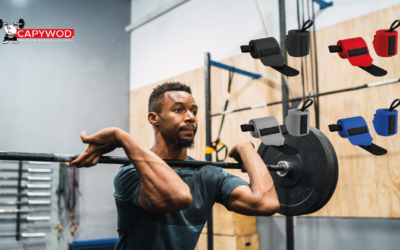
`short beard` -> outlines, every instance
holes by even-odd
[[[183,139],[179,137],[178,137],[174,139],[174,144],[179,147],[183,148],[185,147],[191,149],[195,148],[194,147],[194,139],[191,140]]]

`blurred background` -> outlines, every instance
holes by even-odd
[[[142,89],[150,90],[156,84],[204,67],[204,52],[210,52],[213,61],[222,61],[241,55],[240,45],[248,44],[249,40],[267,37],[263,18],[271,35],[279,40],[279,0],[68,0],[34,0],[1,0],[0,5],[0,19],[9,23],[17,22],[22,17],[25,21],[25,29],[74,29],[75,37],[66,41],[24,41],[20,38],[20,44],[0,44],[0,150],[26,152],[80,154],[87,148],[79,139],[82,131],[92,134],[106,127],[118,127],[135,135],[143,132],[139,129],[133,131],[137,109],[145,114],[149,94],[140,99],[134,99]],[[113,193],[113,177],[119,165],[100,165],[86,169],[80,169],[77,179],[75,220],[79,226],[74,235],[70,231],[73,226],[67,210],[60,215],[57,188],[60,176],[58,163],[33,166],[52,169],[51,180],[51,206],[36,209],[30,216],[50,216],[49,221],[20,224],[23,232],[44,232],[47,236],[38,238],[23,238],[18,241],[13,237],[0,237],[0,250],[39,250],[68,249],[68,242],[117,238],[117,216]],[[396,212],[386,216],[378,215],[354,216],[335,216],[333,212],[329,216],[297,217],[296,234],[296,249],[397,249],[400,244],[399,204],[393,204]],[[400,0],[334,0],[333,5],[324,7],[322,1],[300,0],[285,0],[286,30],[298,29],[298,12],[306,18],[314,13],[316,32],[359,17],[361,23],[369,14],[388,9],[399,9]],[[258,249],[286,249],[284,217],[256,217],[256,232],[259,236]],[[4,223],[0,222],[0,234],[15,233],[15,223]],[[0,167],[17,168],[19,162],[1,161]],[[124,156],[123,150],[116,150],[111,155]],[[55,231],[60,220],[64,230]],[[15,174],[0,172],[0,176],[15,176]],[[15,189],[0,189],[0,192],[15,192]],[[14,214],[0,215],[5,218],[14,218]],[[397,198],[399,195],[399,181],[396,185]],[[365,83],[364,79],[353,84],[360,85]],[[32,167],[32,163],[25,162],[23,166]],[[152,140],[152,134],[147,132],[146,137]],[[16,199],[0,197],[3,201]],[[205,84],[194,80],[191,84]],[[347,28],[358,30],[359,26]],[[337,43],[335,37],[331,43]],[[385,24],[384,29],[392,23]],[[322,64],[330,62],[321,60]],[[225,98],[225,92],[220,98]]]

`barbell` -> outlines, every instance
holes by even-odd
[[[21,27],[21,29],[24,28],[25,24],[24,19],[19,19],[19,22],[17,23],[20,29]],[[3,20],[1,18],[0,20],[0,29],[2,29],[4,24]]]
[[[322,132],[315,128],[310,126],[310,133],[304,136],[298,137],[289,135],[285,125],[280,126],[286,144],[298,149],[299,153],[295,155],[286,155],[279,151],[274,147],[265,145],[261,143],[257,152],[263,160],[272,177],[280,204],[280,209],[278,213],[289,216],[298,216],[313,213],[319,210],[326,205],[334,193],[338,179],[338,161],[334,148],[328,139]],[[79,155],[58,154],[46,153],[29,153],[0,151],[0,160],[40,161],[45,162],[70,162],[76,159]],[[184,167],[190,166],[195,168],[207,165],[211,165],[228,169],[241,169],[240,165],[236,163],[201,161],[164,160],[169,166]],[[130,164],[131,162],[128,157],[106,156],[102,156],[98,163],[113,164]]]
[[[45,153],[34,153],[12,152],[0,151],[0,160],[11,160],[32,161],[55,162],[71,162],[80,156],[78,155],[61,154]],[[207,165],[211,165],[228,169],[241,169],[240,165],[236,163],[217,162],[203,161],[196,161],[174,160],[164,160],[169,166],[184,167],[190,166],[193,167],[201,167]],[[98,163],[109,164],[130,164],[131,162],[128,157],[106,156],[103,156],[99,159]],[[268,165],[267,168],[271,171],[283,171],[285,167],[274,165]],[[0,171],[4,171],[1,168]]]

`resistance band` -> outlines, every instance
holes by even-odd
[[[75,231],[80,227],[76,221],[76,215],[78,184],[78,169],[74,167],[70,167],[65,163],[61,161],[59,171],[59,181],[57,191],[58,218],[56,230],[57,234],[63,229],[61,221],[61,216],[64,211],[67,210],[69,214],[69,218],[71,226],[70,232],[74,236],[76,236]]]

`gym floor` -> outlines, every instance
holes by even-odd
[[[258,2],[271,36],[280,41],[279,0],[217,0],[194,0],[186,1],[164,0],[73,0],[50,1],[6,0],[0,2],[0,19],[11,24],[23,17],[26,29],[74,29],[74,39],[18,39],[20,44],[0,44],[1,63],[0,100],[0,151],[19,152],[81,154],[88,147],[81,142],[80,135],[83,130],[89,135],[109,127],[117,127],[132,134],[148,148],[153,144],[153,131],[147,120],[147,107],[149,95],[154,87],[166,81],[178,81],[190,85],[199,108],[199,128],[194,149],[187,153],[198,160],[204,160],[205,138],[204,53],[209,51],[212,60],[262,75],[266,81],[251,82],[249,77],[235,74],[228,110],[281,100],[281,75],[257,62],[248,54],[241,54],[240,45],[246,45],[252,40],[266,37],[266,30],[257,7]],[[326,207],[311,216],[300,216],[295,219],[295,249],[398,249],[400,228],[400,192],[398,138],[374,138],[374,142],[389,150],[384,161],[378,161],[363,150],[350,148],[350,142],[327,130],[327,125],[335,123],[342,114],[362,115],[362,104],[369,100],[369,129],[374,130],[371,121],[375,110],[390,104],[394,98],[400,98],[400,83],[374,89],[344,94],[343,100],[333,95],[326,103],[337,101],[347,105],[348,110],[320,105],[322,130],[331,140],[339,157],[340,176],[336,192]],[[60,175],[60,164],[55,162],[38,164],[24,160],[23,168],[52,169],[50,174],[24,174],[23,176],[51,176],[51,182],[29,182],[33,184],[51,184],[51,190],[33,190],[50,193],[51,206],[20,207],[35,210],[28,215],[34,217],[49,216],[49,220],[21,224],[20,232],[45,233],[45,237],[31,238],[0,237],[0,250],[28,250],[81,249],[68,243],[110,239],[110,242],[96,242],[98,249],[111,249],[117,238],[117,212],[114,196],[114,175],[122,164],[102,164],[89,168],[81,168],[76,173],[77,189],[66,198],[67,204],[75,204],[75,209],[60,209],[59,181],[63,178],[74,180],[71,176]],[[333,5],[321,10],[318,1],[314,1],[316,30],[322,33],[337,29],[361,36],[367,33],[367,28],[360,28],[363,22],[378,23],[368,30],[371,36],[367,42],[375,64],[387,69],[388,75],[382,78],[372,77],[360,69],[345,71],[351,66],[348,61],[328,52],[327,46],[337,44],[336,32],[331,40],[322,38],[317,40],[320,92],[356,86],[377,81],[400,78],[396,73],[400,66],[398,55],[389,59],[379,58],[373,50],[372,35],[379,28],[387,28],[400,14],[400,3],[395,0],[376,1],[334,0]],[[257,244],[228,249],[251,249],[270,250],[287,249],[286,221],[284,216],[236,217],[224,209],[224,224],[214,219],[214,232],[218,237],[220,228],[241,227],[233,224],[236,219],[255,231],[244,235],[257,235]],[[250,140],[260,145],[260,140],[238,130],[238,125],[246,123],[252,118],[273,115],[283,124],[281,105],[257,110],[227,115],[221,139],[230,149],[239,142]],[[229,71],[213,68],[211,72],[212,96],[212,112],[220,112],[224,109]],[[286,31],[298,28],[297,3],[312,4],[311,0],[285,0]],[[336,72],[347,72],[349,81],[332,80],[337,75],[324,74],[323,64],[335,68]],[[289,79],[296,97],[303,95],[302,75]],[[16,223],[4,223],[0,222],[0,235],[16,233]],[[0,169],[9,168],[18,169],[19,161],[0,160]],[[155,12],[161,15],[132,30],[125,31]],[[17,197],[4,197],[0,195],[0,209],[14,209],[18,207],[1,205],[5,201],[15,201]],[[216,139],[221,119],[212,123],[212,140]],[[207,249],[206,232],[200,240],[197,249]],[[301,71],[300,60],[288,59],[288,64]],[[118,148],[109,155],[125,157],[124,149]],[[16,172],[0,172],[0,177],[16,177]],[[0,188],[0,193],[16,193],[16,188]],[[249,181],[247,173],[227,171]],[[311,81],[305,82],[305,93],[312,93]],[[311,108],[311,125],[315,126],[315,110]],[[0,214],[0,218],[16,218],[15,214]],[[374,13],[386,21],[370,20]],[[0,179],[0,185],[17,183]],[[354,176],[360,172],[369,172],[358,179]],[[300,9],[300,20],[303,12],[307,19],[308,11]],[[64,229],[55,232],[60,221]],[[376,165],[363,165],[368,159]],[[307,64],[310,78],[312,64]],[[351,149],[354,154],[340,154]],[[229,237],[242,237],[234,232]],[[332,84],[328,86],[323,84],[331,80]],[[218,249],[217,238],[213,248]],[[345,165],[353,160],[354,165]]]

